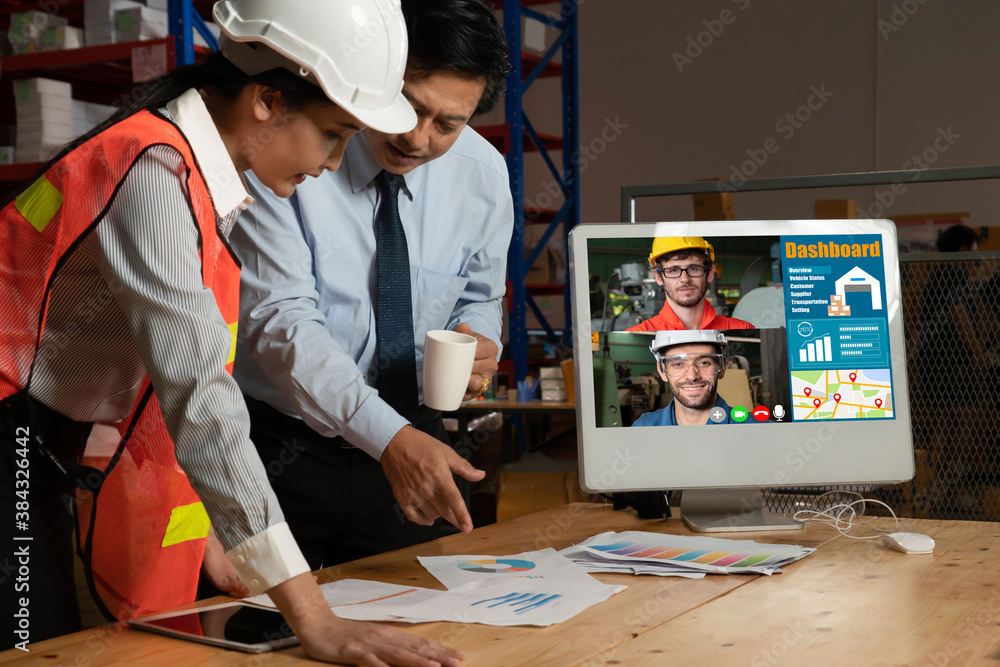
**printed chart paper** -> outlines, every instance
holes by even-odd
[[[443,591],[362,580],[349,579],[324,584],[319,586],[337,617],[354,620],[387,621],[414,623],[440,621],[506,626],[524,625],[545,626],[563,621],[608,598],[627,587],[605,585],[593,580],[589,582],[573,582],[548,579],[493,579],[469,583],[453,590]],[[276,606],[264,595],[246,600],[265,606]]]
[[[463,555],[449,556],[418,557],[419,562],[439,581],[450,590],[471,582],[489,579],[515,581],[523,579],[555,579],[572,582],[595,583],[595,579],[574,563],[551,548],[535,551],[506,556]]]
[[[367,621],[390,620],[413,623],[435,621],[444,621],[502,626],[528,625],[533,626],[546,626],[565,621],[627,587],[605,585],[595,581],[588,583],[562,581],[550,579],[488,579],[469,583],[452,590],[442,591],[414,588],[409,592],[393,597],[367,603],[333,607],[333,612],[341,618]],[[335,583],[350,585],[354,579]]]
[[[594,536],[575,546],[587,552],[587,557],[577,558],[576,563],[585,560],[591,571],[620,571],[619,567],[626,563],[636,568],[666,568],[678,571],[730,574],[735,573],[772,574],[781,571],[781,566],[806,556],[816,550],[795,545],[758,543],[746,540],[683,536],[637,531],[628,531],[621,533],[609,532]],[[610,561],[616,566],[606,570],[600,566]]]

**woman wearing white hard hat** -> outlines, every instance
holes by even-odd
[[[458,664],[461,653],[386,627],[340,620],[331,613],[285,523],[267,475],[249,439],[247,411],[230,373],[237,340],[239,266],[226,241],[238,213],[252,203],[239,175],[250,168],[272,191],[287,198],[306,177],[337,169],[348,137],[367,125],[388,133],[409,131],[417,117],[400,93],[407,54],[405,29],[397,0],[226,0],[215,5],[214,16],[222,31],[219,50],[200,65],[175,70],[158,80],[99,127],[68,145],[0,211],[0,510],[5,545],[29,544],[31,581],[2,576],[3,612],[18,647],[80,628],[71,566],[74,519],[95,602],[109,616],[121,619],[192,600],[206,542],[224,547],[209,550],[205,572],[217,586],[238,594],[268,592],[312,658],[358,664]],[[7,546],[0,562],[16,564],[15,546]]]

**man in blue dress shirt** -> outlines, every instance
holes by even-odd
[[[244,213],[231,239],[242,264],[240,340],[234,374],[248,399],[252,435],[293,533],[313,569],[431,539],[441,535],[439,516],[466,533],[473,525],[453,474],[475,482],[484,475],[452,449],[438,413],[420,405],[413,424],[385,402],[375,387],[379,341],[376,335],[376,219],[382,197],[376,177],[383,171],[404,177],[398,196],[398,213],[405,232],[409,269],[418,383],[425,332],[436,329],[455,329],[477,337],[478,347],[466,399],[481,394],[498,365],[507,251],[514,221],[507,169],[502,155],[466,124],[474,116],[491,110],[504,90],[507,67],[507,43],[490,7],[479,0],[402,0],[409,34],[409,60],[403,92],[418,114],[418,125],[407,134],[387,135],[368,129],[351,139],[338,172],[317,173],[289,199],[279,199],[252,177],[248,178],[256,203]]]
[[[631,426],[691,425],[725,423],[737,423],[732,417],[730,407],[718,394],[718,380],[725,375],[725,356],[728,346],[725,336],[721,332],[708,330],[658,331],[650,348],[657,361],[657,368],[661,378],[670,386],[673,398],[664,409],[644,413]]]

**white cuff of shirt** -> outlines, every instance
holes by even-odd
[[[300,574],[311,571],[290,531],[286,521],[272,526],[246,540],[225,554],[235,567],[240,578],[249,587],[251,595],[258,595]]]
[[[408,421],[382,400],[376,396],[372,396],[361,405],[343,431],[343,436],[346,440],[379,461],[389,442],[403,427],[409,425]]]

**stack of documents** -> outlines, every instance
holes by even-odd
[[[421,622],[444,621],[502,626],[528,625],[548,626],[565,620],[627,588],[602,584],[552,549],[507,556],[448,556],[419,558],[420,562],[450,590],[443,591],[371,581],[345,580],[323,584],[320,588],[335,614],[341,618],[371,621]],[[275,607],[265,594],[251,598],[246,602]]]
[[[46,160],[51,154],[74,138],[74,119],[72,105],[72,88],[69,83],[40,78],[14,81],[16,116],[17,120],[16,155],[17,162],[34,162]]]
[[[618,572],[699,578],[708,573],[728,574],[745,573],[770,575],[781,571],[782,566],[806,556],[816,550],[795,545],[757,543],[749,540],[737,540],[696,536],[692,537],[637,531],[629,531],[621,533],[610,532],[597,535],[560,553],[591,572]]]

